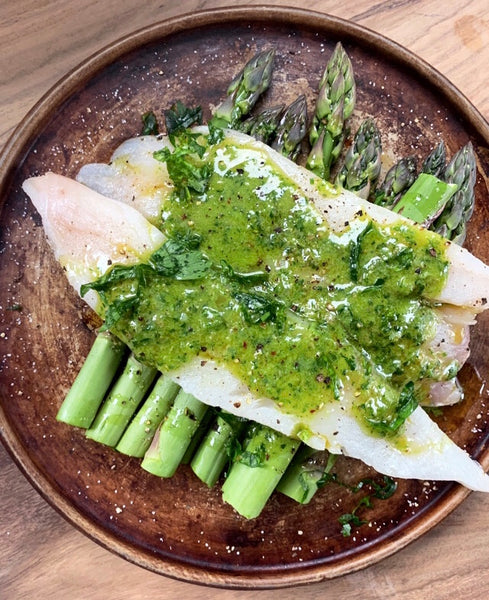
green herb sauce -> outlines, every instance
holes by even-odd
[[[205,184],[174,193],[163,206],[161,228],[170,241],[151,260],[151,266],[99,286],[106,307],[115,307],[111,327],[143,361],[167,372],[194,358],[213,359],[228,366],[258,396],[270,397],[286,412],[303,417],[328,403],[341,401],[345,388],[355,390],[355,412],[361,420],[381,435],[394,434],[419,401],[419,379],[446,377],[446,364],[424,343],[432,337],[436,323],[435,311],[426,298],[435,296],[445,283],[447,268],[443,242],[434,234],[400,222],[386,227],[361,216],[341,232],[330,231],[309,201],[290,180],[257,149],[236,147],[223,140],[209,147],[205,158],[199,157],[199,173],[205,172]]]

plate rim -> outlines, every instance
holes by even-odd
[[[280,23],[318,29],[321,33],[332,30],[338,38],[348,37],[367,46],[383,51],[436,87],[450,104],[461,108],[461,116],[489,147],[489,123],[463,93],[442,74],[423,59],[396,42],[366,27],[345,19],[313,10],[292,7],[268,5],[253,6],[246,5],[202,10],[161,20],[120,37],[84,59],[49,88],[25,115],[9,137],[0,154],[0,209],[3,209],[5,190],[9,188],[16,167],[29,153],[33,140],[48,118],[53,105],[58,106],[71,95],[80,84],[116,59],[140,46],[185,30],[221,24],[246,18],[253,23]],[[10,427],[1,402],[0,405],[0,438],[7,451],[31,485],[58,513],[77,529],[101,546],[133,563],[156,573],[186,582],[231,589],[271,589],[319,582],[357,571],[376,563],[397,552],[432,529],[452,512],[471,492],[459,484],[453,484],[434,506],[423,512],[421,522],[415,518],[398,535],[393,535],[378,548],[352,557],[347,557],[335,564],[326,564],[298,566],[261,573],[259,569],[245,574],[229,569],[207,567],[205,574],[202,567],[167,558],[153,557],[144,549],[134,549],[132,545],[100,526],[96,525],[78,511],[63,494],[37,467],[34,460]],[[489,465],[489,448],[479,459],[486,470]]]

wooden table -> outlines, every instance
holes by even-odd
[[[255,598],[258,592],[215,590],[167,579],[128,563],[97,545],[66,523],[33,489],[0,446],[0,597],[6,600],[49,598],[91,599],[190,598],[197,594],[202,600],[224,598]],[[95,51],[126,33],[167,17],[200,9],[229,5],[229,1],[183,0],[176,2],[158,0],[2,0],[0,6],[0,146],[4,144],[27,110],[66,72]],[[327,598],[369,599],[378,598],[483,598],[489,595],[489,548],[486,531],[489,526],[489,496],[474,493],[437,528],[395,555],[367,569],[336,580],[303,588],[259,592],[262,598],[292,599],[299,593],[304,599]],[[489,90],[487,68],[489,61],[489,5],[486,0],[407,0],[403,2],[373,2],[369,0],[321,0],[308,3],[308,8],[346,18],[380,32],[407,47],[425,59],[450,79],[475,105],[489,120]],[[269,1],[274,5],[307,6],[302,0]],[[247,1],[251,5],[263,3]]]

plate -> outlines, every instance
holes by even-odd
[[[482,117],[457,89],[426,63],[396,44],[368,30],[339,19],[310,11],[262,6],[199,12],[154,24],[106,47],[64,77],[27,115],[5,147],[0,163],[1,206],[0,227],[1,383],[1,433],[6,447],[35,488],[71,523],[106,548],[149,570],[186,581],[230,588],[270,588],[308,583],[336,577],[368,566],[397,551],[436,525],[469,494],[459,484],[400,481],[396,495],[361,512],[367,523],[344,537],[337,518],[354,509],[358,496],[333,483],[323,488],[306,507],[275,493],[258,520],[247,521],[222,502],[219,489],[206,489],[184,465],[171,480],[162,480],[145,473],[134,460],[84,438],[83,431],[56,422],[55,415],[94,338],[82,302],[68,286],[45,241],[41,220],[19,187],[26,177],[50,170],[73,177],[83,163],[108,160],[113,149],[126,138],[140,132],[142,112],[153,110],[158,114],[178,99],[203,106],[205,117],[222,99],[228,83],[247,58],[262,48],[276,47],[276,72],[265,102],[271,105],[305,92],[311,107],[324,66],[336,42],[341,40],[352,60],[358,85],[358,101],[352,125],[367,114],[375,117],[383,135],[385,161],[406,154],[425,155],[443,137],[450,155],[471,140],[479,162],[475,214],[470,223],[466,244],[473,253],[489,263],[486,225],[489,220],[489,206],[483,173],[489,173],[489,127]],[[464,403],[445,410],[438,423],[452,438],[488,468],[489,407],[484,376],[489,366],[489,320],[482,314],[471,340],[472,354],[461,375],[466,392]],[[369,470],[354,460],[342,460],[342,473],[354,479]]]

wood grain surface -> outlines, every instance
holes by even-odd
[[[300,595],[306,600],[325,598],[372,599],[376,598],[415,599],[486,598],[489,593],[489,545],[486,540],[489,523],[489,496],[474,493],[453,513],[432,531],[393,556],[365,570],[331,581],[296,589],[265,591],[233,591],[204,588],[155,575],[125,561],[99,546],[71,526],[42,499],[23,476],[0,445],[0,598],[7,600],[46,598],[94,599],[193,598],[196,594],[202,599],[262,598],[288,600]],[[54,83],[82,60],[121,36],[165,18],[202,9],[230,5],[230,1],[154,0],[142,2],[135,0],[1,0],[0,5],[0,148],[25,114]],[[434,66],[465,94],[485,118],[489,120],[489,92],[487,68],[489,61],[489,3],[485,0],[417,0],[390,1],[344,0],[340,3],[332,0],[309,2],[286,0],[267,4],[304,7],[348,19],[377,31],[407,47]],[[247,5],[259,5],[263,2],[246,1]]]

